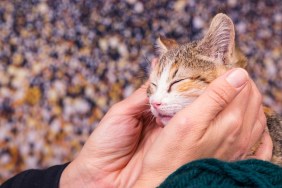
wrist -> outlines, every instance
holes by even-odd
[[[77,167],[76,161],[73,161],[65,168],[61,176],[59,184],[59,188],[65,188],[84,187],[90,187],[94,184],[88,174],[83,171],[78,165]]]
[[[104,185],[102,177],[100,172],[100,174],[95,172],[95,169],[86,166],[85,162],[82,162],[77,159],[76,159],[70,163],[64,170],[61,176],[59,184],[59,188],[74,188],[81,187],[85,188],[100,187],[104,187]],[[107,187],[109,187],[108,184]]]

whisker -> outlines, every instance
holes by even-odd
[[[142,80],[143,82],[149,79],[148,76],[141,73],[137,74],[135,77],[138,79]]]
[[[151,117],[149,120],[148,125],[152,123],[155,119],[155,116],[152,114],[151,113],[149,117]]]
[[[145,61],[146,65],[147,66],[142,66],[142,68],[146,74],[147,75],[149,75],[151,67],[151,62],[147,56],[143,55],[142,56]]]
[[[151,113],[151,110],[149,109],[145,109],[147,110],[143,110],[143,111],[139,113],[142,114],[147,114]]]
[[[151,64],[151,62],[147,56],[143,55],[143,57],[147,63],[148,66],[152,65]]]
[[[153,116],[152,115],[151,121],[148,123],[150,124],[155,121],[156,121],[156,118]]]

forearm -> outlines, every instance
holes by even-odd
[[[29,170],[22,172],[8,180],[2,184],[1,188],[30,188],[39,187],[46,188],[55,187],[59,187],[60,178],[62,173],[69,163],[67,163],[62,165],[58,165],[42,170]]]

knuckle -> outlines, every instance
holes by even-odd
[[[207,93],[210,98],[217,104],[222,108],[223,108],[229,103],[229,99],[230,99],[228,92],[225,89],[221,87],[216,87],[218,88],[210,88],[210,89]]]
[[[181,118],[179,118],[178,122],[180,126],[184,126],[187,125],[188,120],[186,119],[188,118],[183,117]]]
[[[227,118],[227,124],[228,124],[230,128],[235,129],[240,128],[242,124],[242,120],[243,121],[241,116],[236,115],[236,113],[234,113],[230,114]]]
[[[248,140],[246,137],[245,139],[241,139],[240,143],[239,141],[239,146],[238,147],[240,152],[241,150],[241,153],[246,153],[248,149]]]
[[[191,119],[190,121],[191,118],[187,117],[186,117],[179,117],[178,120],[179,127],[180,126],[186,127],[189,123],[190,124]]]
[[[236,141],[236,136],[232,135],[233,136],[229,135],[226,139],[226,143],[230,146],[234,145],[234,144]]]
[[[173,119],[174,119],[173,124],[176,124],[178,128],[177,130],[180,132],[186,132],[190,130],[193,124],[194,126],[195,122],[194,118],[193,118],[189,116],[183,116],[175,115]]]

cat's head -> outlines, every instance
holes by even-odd
[[[231,68],[236,67],[244,67],[246,63],[244,56],[239,53],[235,48],[235,32],[232,20],[224,14],[217,14],[212,21],[209,30],[201,41],[182,44],[178,44],[175,40],[162,37],[158,38],[157,46],[159,50],[159,56],[158,61],[151,71],[150,78],[150,85],[147,92],[148,94],[152,113],[156,117],[165,125],[172,117],[177,112],[194,101],[199,95],[201,95],[210,82]]]

